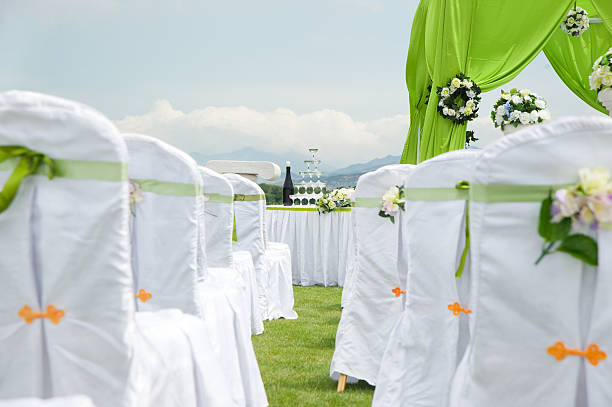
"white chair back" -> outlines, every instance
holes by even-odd
[[[586,350],[593,343],[605,352],[612,353],[612,316],[610,294],[612,277],[609,252],[610,231],[599,231],[599,271],[564,253],[550,254],[535,266],[544,242],[538,234],[538,221],[541,203],[552,186],[577,183],[579,169],[602,166],[612,171],[612,120],[605,118],[569,118],[543,125],[533,126],[503,139],[485,149],[476,164],[472,186],[470,210],[470,228],[472,243],[472,296],[471,343],[458,369],[453,385],[451,406],[491,406],[548,405],[560,407],[609,405],[612,399],[612,361],[609,357],[595,366],[579,356],[567,354],[560,361],[547,351],[559,341],[568,349]],[[544,186],[539,194],[525,198],[520,186]],[[514,186],[511,194],[499,194]]]
[[[199,167],[204,182],[205,216],[206,234],[211,237],[206,240],[207,265],[210,267],[232,267],[233,262],[232,255],[232,236],[234,209],[233,198],[234,192],[231,183],[222,175],[206,167]]]
[[[132,264],[137,295],[145,292],[151,295],[145,302],[140,296],[136,303],[139,310],[148,311],[169,308],[177,308],[187,313],[199,315],[196,290],[197,279],[205,263],[197,261],[202,254],[202,244],[198,221],[203,212],[202,179],[195,161],[185,153],[155,138],[134,134],[125,134],[129,155],[129,179],[140,187],[144,197],[141,202],[132,204]]]
[[[43,170],[23,180],[12,203],[0,216],[0,338],[0,398],[19,397],[46,397],[86,394],[96,402],[106,405],[125,405],[130,386],[128,380],[133,350],[129,333],[133,332],[134,294],[129,261],[127,155],[125,144],[112,123],[100,114],[83,105],[36,93],[14,91],[0,94],[0,146],[19,145],[43,153],[56,162],[56,177],[49,181]],[[17,162],[11,160],[0,163],[0,185],[4,185]]]

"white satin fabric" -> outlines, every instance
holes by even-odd
[[[234,174],[223,174],[233,186],[235,195],[262,196],[260,200],[237,200],[233,203],[236,222],[237,242],[234,242],[234,250],[247,250],[251,253],[256,272],[258,297],[258,305],[262,320],[267,320],[280,318],[293,319],[298,317],[293,308],[294,303],[291,273],[291,254],[286,245],[277,243],[270,245],[266,239],[265,222],[265,195],[262,189],[255,183],[241,176]]]
[[[266,212],[266,223],[269,239],[273,241],[285,243],[291,250],[292,280],[294,285],[307,286],[315,285],[330,286],[343,286],[347,271],[354,258],[354,242],[350,211],[336,211],[325,214],[319,214],[316,210],[306,211],[275,209],[271,205]]]
[[[135,313],[134,288],[130,259],[128,185],[127,181],[106,181],[57,177],[52,180],[34,174],[23,181],[11,206],[0,215],[0,312],[0,398],[59,397],[81,394],[90,397],[97,406],[227,406],[228,389],[203,342],[190,343],[206,333],[197,318],[175,310],[144,315]],[[128,163],[125,142],[110,121],[88,107],[61,99],[28,92],[7,92],[0,95],[0,145],[22,145],[47,154],[50,158],[91,162]],[[26,304],[34,311],[44,310],[50,304],[66,312],[57,325],[46,319],[37,319],[28,325],[17,313]],[[0,185],[9,177],[9,171],[0,171]]]
[[[447,406],[450,384],[469,337],[467,324],[469,316],[462,312],[457,316],[447,307],[456,302],[464,308],[469,309],[469,262],[465,265],[460,280],[455,277],[465,245],[465,226],[466,200],[436,200],[412,198],[407,201],[399,221],[399,245],[398,268],[400,287],[407,292],[403,296],[405,307],[389,332],[377,379],[373,406]],[[474,162],[479,152],[461,150],[443,154],[417,165],[404,181],[406,194],[410,196],[411,190],[417,188],[444,188],[454,193],[457,182],[472,178]]]
[[[356,236],[359,253],[350,288],[351,292],[344,307],[336,336],[335,349],[330,368],[330,376],[336,380],[339,374],[345,374],[351,378],[364,380],[375,386],[380,361],[390,331],[402,308],[402,300],[395,297],[392,290],[399,285],[397,270],[398,222],[394,224],[388,219],[379,216],[380,207],[359,207],[358,198],[381,198],[393,186],[402,185],[405,178],[414,169],[413,165],[390,165],[360,176],[353,196],[357,202],[352,212],[356,225]]]
[[[91,399],[85,396],[72,396],[68,397],[62,397],[47,399],[29,398],[5,400],[0,400],[0,407],[95,407]]]
[[[610,242],[610,231],[599,231],[599,267],[597,271],[565,253],[548,254],[536,267],[534,263],[539,255],[544,240],[538,235],[539,202],[509,203],[492,203],[472,202],[470,208],[470,228],[472,239],[472,279],[471,290],[473,313],[470,322],[472,338],[453,381],[450,405],[454,407],[517,406],[594,407],[612,405],[612,359],[612,336]],[[542,125],[530,126],[484,149],[476,165],[472,183],[486,185],[553,185],[577,183],[580,168],[602,166],[612,171],[612,120],[605,118],[569,118]],[[582,357],[569,355],[559,362],[546,349],[561,340],[567,348],[584,350],[591,344],[596,344],[609,355],[595,367]]]

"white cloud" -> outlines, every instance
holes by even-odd
[[[157,100],[150,112],[139,116],[128,116],[115,122],[122,132],[137,132],[157,137],[187,152],[197,152],[207,154],[229,152],[246,147],[252,147],[258,150],[277,153],[294,152],[305,153],[308,147],[317,146],[328,157],[332,158],[331,165],[339,166],[372,159],[389,154],[401,154],[409,123],[409,115],[401,115],[365,122],[357,121],[345,113],[327,109],[304,114],[298,114],[289,109],[279,108],[271,112],[261,112],[245,107],[218,107],[210,106],[186,113],[176,109],[166,100]]]

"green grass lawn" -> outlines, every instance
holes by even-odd
[[[347,384],[345,393],[336,393],[337,383],[329,378],[329,369],[334,349],[336,332],[341,313],[340,304],[342,289],[337,287],[304,287],[294,286],[295,308],[300,317],[296,320],[278,320],[265,322],[265,332],[261,335],[253,337],[253,343],[269,401],[271,407],[303,407],[348,406],[353,407],[370,406],[373,395],[373,388],[366,383]]]

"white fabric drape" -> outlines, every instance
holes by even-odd
[[[45,399],[28,398],[24,399],[0,400],[0,407],[95,407],[91,399],[85,396],[71,396],[69,397],[61,397],[43,400]]]
[[[346,273],[354,258],[354,244],[350,211],[335,211],[325,214],[319,214],[316,209],[311,211],[287,210],[277,210],[267,209],[266,214],[266,224],[270,240],[285,243],[290,247],[292,258],[292,266],[293,284],[304,286],[316,285],[329,286],[343,285]]]

